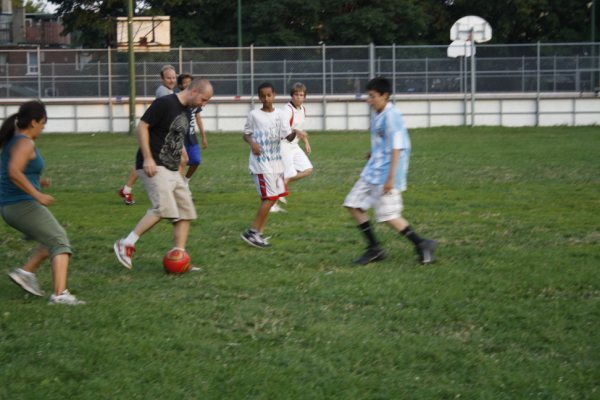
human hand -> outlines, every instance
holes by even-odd
[[[308,156],[309,155],[311,154],[311,147],[309,143],[307,141],[305,144],[305,150]]]
[[[40,178],[40,183],[41,187],[45,188],[49,188],[52,184],[52,180],[49,178]]]
[[[55,200],[53,196],[46,194],[40,192],[36,197],[36,200],[42,205],[47,207],[54,203]]]
[[[259,156],[261,153],[261,147],[255,142],[251,144],[251,148],[252,152],[255,156]]]
[[[202,138],[202,149],[206,149],[208,148],[208,144],[207,139],[204,135]]]
[[[304,140],[308,137],[308,134],[304,131],[297,129],[296,131],[296,135],[299,139]]]
[[[157,166],[155,161],[151,158],[146,160],[144,160],[143,167],[144,171],[148,177],[153,177],[157,172]]]

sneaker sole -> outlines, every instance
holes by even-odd
[[[132,265],[128,264],[124,261],[121,258],[119,254],[118,245],[118,243],[115,243],[113,247],[115,254],[119,262],[126,268],[130,270],[132,269]]]
[[[432,244],[428,251],[430,253],[428,258],[426,258],[424,257],[422,261],[421,259],[421,264],[426,265],[433,263],[435,261],[434,254],[433,254],[437,246],[436,242],[432,242]]]
[[[258,248],[263,249],[269,246],[261,246],[254,243],[248,240],[242,233],[241,236],[241,237],[245,242],[254,247]]]
[[[16,274],[9,273],[8,275],[10,279],[22,289],[28,293],[40,297],[44,296],[44,292],[36,292],[28,288],[26,284],[24,284],[20,277]]]
[[[376,256],[370,259],[365,262],[360,262],[357,260],[353,261],[353,264],[356,265],[366,265],[370,263],[382,261],[386,259],[387,257],[387,255],[384,251]]]

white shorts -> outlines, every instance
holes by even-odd
[[[257,191],[262,200],[268,200],[275,201],[282,197],[284,197],[288,195],[287,187],[282,173],[277,174],[273,173],[268,173],[264,174],[253,174],[254,179]]]
[[[281,153],[284,166],[284,176],[286,179],[294,177],[300,172],[314,168],[308,157],[298,144],[285,143],[285,141],[282,141],[281,146]]]
[[[180,171],[172,171],[162,166],[157,166],[157,173],[152,177],[147,176],[143,169],[137,170],[137,174],[145,187],[152,206],[152,208],[148,210],[147,214],[169,219],[196,220],[197,216],[191,193],[188,186],[179,172]]]
[[[359,209],[366,211],[372,207],[374,208],[377,222],[383,222],[395,219],[400,218],[403,208],[403,202],[400,190],[394,189],[387,194],[383,195],[383,185],[376,185],[368,183],[361,178],[356,183],[346,198],[343,205],[346,207]]]

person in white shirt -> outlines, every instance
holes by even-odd
[[[250,145],[249,170],[253,177],[261,202],[255,218],[250,228],[241,234],[241,238],[249,244],[258,248],[265,248],[271,246],[263,234],[270,210],[277,200],[288,195],[287,188],[284,179],[284,166],[282,161],[280,144],[284,140],[292,141],[295,137],[295,130],[291,129],[290,125],[283,120],[281,112],[273,107],[275,96],[274,86],[267,82],[258,86],[258,96],[262,104],[262,108],[250,111],[245,124],[243,139]]]
[[[284,177],[286,185],[291,182],[299,180],[311,174],[314,167],[307,156],[311,154],[311,147],[308,139],[308,135],[304,129],[306,117],[306,110],[303,104],[306,97],[307,90],[305,85],[298,82],[293,85],[290,92],[291,100],[283,107],[282,111],[285,121],[289,122],[291,128],[296,130],[297,136],[292,142],[282,141],[281,146],[282,157],[284,165]],[[280,212],[285,210],[276,203],[271,209],[271,212]],[[299,144],[300,139],[304,144],[306,154]],[[281,203],[287,203],[286,198],[281,198]]]

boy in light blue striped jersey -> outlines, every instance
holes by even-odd
[[[422,238],[413,231],[407,220],[402,217],[403,202],[401,193],[406,190],[411,143],[401,114],[390,101],[391,85],[387,78],[377,77],[367,83],[367,102],[373,110],[371,121],[371,150],[368,161],[355,185],[345,199],[344,204],[358,224],[359,229],[366,239],[368,244],[366,252],[353,263],[363,265],[385,259],[387,255],[377,240],[367,212],[370,208],[374,208],[377,222],[385,222],[394,229],[413,243],[421,263],[428,264],[434,261],[435,241]]]

